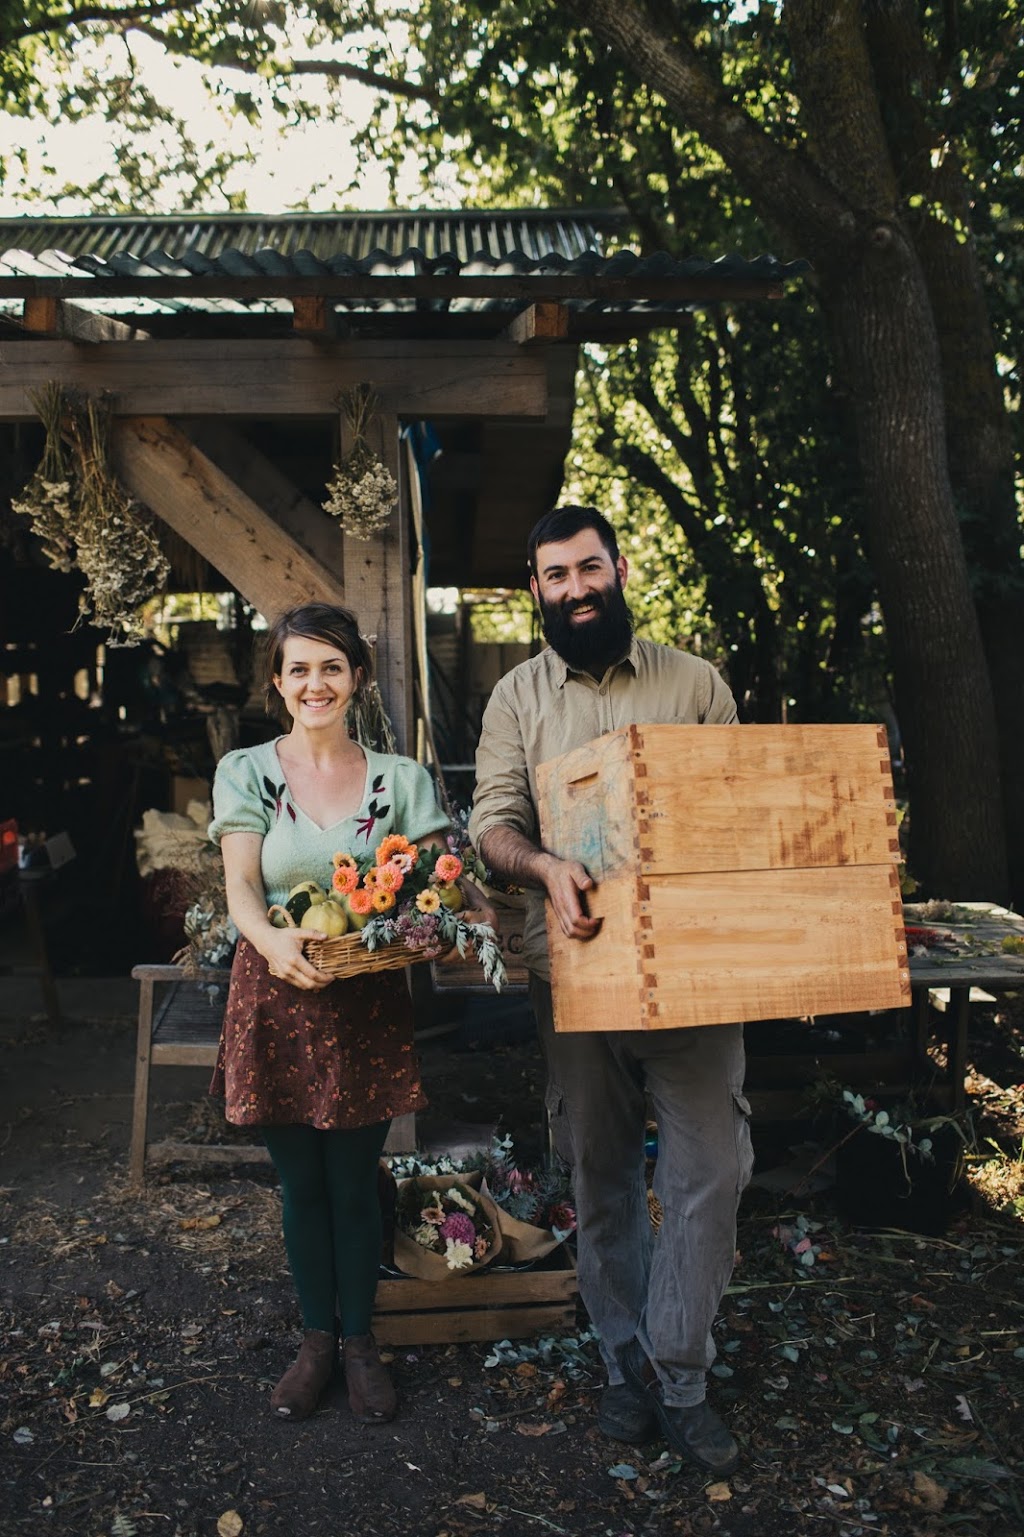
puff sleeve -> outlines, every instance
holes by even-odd
[[[449,820],[438,804],[433,779],[425,768],[411,759],[398,758],[399,771],[396,777],[396,807],[392,822],[395,828],[413,843],[429,834],[447,829]]]
[[[207,831],[211,841],[218,843],[226,833],[245,832],[265,836],[270,828],[273,808],[267,805],[261,788],[258,768],[248,750],[242,749],[227,754],[217,765],[213,787],[213,818]]]

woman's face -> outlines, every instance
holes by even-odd
[[[354,673],[345,654],[328,643],[290,635],[284,643],[280,673],[274,675],[273,681],[288,712],[296,723],[308,729],[317,730],[343,723],[347,707],[360,682],[359,669]]]

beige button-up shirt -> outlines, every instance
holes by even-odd
[[[495,687],[484,713],[476,761],[476,792],[468,831],[476,848],[491,827],[511,827],[539,843],[536,766],[623,726],[634,724],[727,724],[737,721],[736,705],[726,684],[710,664],[682,651],[634,637],[627,657],[610,667],[598,683],[589,673],[574,670],[550,647],[510,671]],[[543,891],[528,890],[523,956],[527,968],[545,978],[549,977]]]

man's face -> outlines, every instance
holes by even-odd
[[[551,646],[571,666],[581,669],[603,668],[622,657],[628,649],[632,630],[632,620],[622,592],[628,576],[628,564],[622,556],[614,562],[595,529],[584,529],[567,540],[539,545],[535,553],[536,575],[531,578],[531,588],[540,608],[545,636]]]

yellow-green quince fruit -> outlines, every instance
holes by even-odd
[[[349,924],[347,915],[339,903],[332,901],[324,901],[308,908],[300,920],[299,928],[318,931],[330,938],[340,937],[348,931]]]
[[[454,913],[459,912],[464,906],[464,896],[456,882],[438,887],[438,894],[440,902],[450,911]]]
[[[302,893],[307,893],[312,904],[322,903],[327,897],[327,893],[315,881],[305,881],[297,884],[289,891],[287,901]]]

